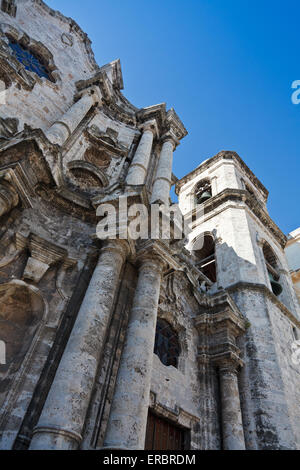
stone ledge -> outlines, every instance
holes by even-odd
[[[300,322],[290,311],[265,285],[261,284],[243,282],[239,282],[225,289],[230,293],[238,291],[249,290],[258,291],[267,296],[267,298],[279,308],[285,316],[287,316],[294,325],[298,328],[300,328]]]

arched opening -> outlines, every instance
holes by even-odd
[[[216,270],[215,244],[212,235],[204,235],[203,246],[199,249],[194,251],[196,258],[196,266],[211,282],[215,283],[217,279]]]
[[[198,204],[202,204],[203,203],[212,197],[212,193],[210,180],[208,179],[203,179],[196,185],[195,192],[196,203]]]
[[[39,295],[31,290],[26,284],[21,282],[6,284],[0,286],[0,341],[5,344],[6,359],[4,364],[0,365],[0,379],[6,377],[6,372],[13,373],[18,369],[23,360],[31,342],[44,311],[44,305],[43,301]]]
[[[276,296],[279,296],[282,292],[283,288],[280,282],[279,283],[280,275],[278,271],[278,264],[276,256],[270,246],[266,243],[265,243],[263,247],[263,253],[268,273],[271,285],[272,291]]]
[[[180,353],[180,346],[177,333],[173,329],[169,323],[164,320],[158,318],[157,322],[155,340],[154,352],[159,358],[162,363],[167,366],[171,365],[177,368],[178,366],[178,360]]]

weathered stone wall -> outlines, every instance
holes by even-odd
[[[171,413],[176,421],[181,422],[181,413],[187,414],[183,422],[191,432],[191,449],[204,448],[207,444],[201,434],[200,420],[204,428],[205,406],[209,406],[215,414],[215,420],[212,413],[210,417],[210,422],[205,423],[208,428],[207,432],[209,436],[207,440],[212,447],[219,448],[219,433],[217,417],[217,391],[213,386],[210,390],[210,394],[204,403],[201,393],[205,394],[205,384],[201,384],[198,363],[198,335],[193,322],[198,309],[195,299],[189,292],[188,283],[184,274],[176,276],[172,279],[167,280],[162,287],[158,313],[158,317],[167,321],[178,334],[181,350],[177,369],[173,366],[165,366],[154,353],[151,386],[151,390],[154,395],[154,407],[164,408],[166,413]]]
[[[284,241],[276,228],[269,219],[264,208],[267,194],[251,172],[235,157],[231,160],[223,159],[223,152],[205,162],[192,174],[179,183],[179,200],[183,211],[188,212],[195,206],[194,189],[195,185],[204,178],[211,178],[212,198],[204,204],[201,217],[195,222],[188,247],[192,248],[194,240],[205,233],[211,233],[215,241],[215,251],[217,274],[217,287],[228,289],[239,309],[249,322],[246,335],[239,339],[244,365],[241,370],[239,378],[241,402],[246,448],[260,449],[275,448],[299,448],[299,441],[297,425],[298,413],[299,367],[292,363],[291,357],[292,351],[291,346],[299,326],[299,309],[289,273],[284,250]],[[276,298],[272,291],[263,250],[266,242],[270,246],[276,258],[277,270],[284,291]],[[247,195],[250,186],[258,202],[253,206]],[[222,199],[222,191],[228,192],[228,197]],[[231,188],[239,191],[227,191]],[[214,292],[215,285],[209,291]]]
[[[24,123],[33,127],[45,129],[68,109],[73,102],[73,98],[76,91],[75,82],[79,80],[89,78],[98,68],[91,52],[88,38],[71,19],[67,19],[58,13],[50,14],[50,10],[43,2],[37,1],[33,2],[29,0],[17,2],[17,15],[13,17],[0,10],[0,29],[9,34],[10,29],[7,25],[17,30],[20,37],[25,34],[31,39],[45,46],[53,56],[53,60],[58,74],[55,82],[36,77],[36,83],[31,91],[25,89],[14,83],[7,89],[5,97],[5,103],[1,105],[1,118],[17,117],[19,121],[19,130],[22,130]]]
[[[87,262],[87,257],[91,249],[91,227],[65,214],[61,214],[52,207],[43,202],[37,200],[32,208],[23,211],[10,226],[9,230],[1,241],[3,261],[9,252],[12,256],[1,269],[1,287],[12,286],[4,291],[5,297],[13,289],[11,301],[3,297],[3,313],[1,317],[3,325],[10,325],[13,320],[13,316],[17,315],[15,328],[17,333],[22,327],[18,311],[25,313],[25,299],[23,307],[17,303],[22,301],[23,297],[16,294],[15,289],[23,290],[25,296],[32,292],[31,296],[36,296],[42,306],[33,307],[32,301],[28,306],[29,310],[37,309],[35,327],[30,337],[28,330],[23,332],[27,335],[21,341],[19,351],[8,351],[8,365],[0,366],[2,378],[1,385],[1,411],[0,426],[2,433],[1,448],[11,448],[32,398],[41,374],[57,336],[57,332],[66,315],[76,316],[76,308],[67,314],[68,307],[75,292],[81,289],[80,282],[80,275]],[[35,256],[32,252],[18,252],[21,243],[26,244],[32,233],[41,238],[41,242],[50,248],[52,244],[66,251],[65,259],[57,262],[49,268],[45,275],[34,285],[24,277],[25,267],[28,262],[28,255]],[[9,302],[11,306],[11,313],[6,309]],[[10,341],[15,341],[10,334]],[[32,250],[29,242],[28,249]],[[26,318],[25,325],[29,324]]]
[[[269,217],[266,210],[267,191],[235,152],[221,152],[177,183],[180,207],[185,215],[195,207],[195,186],[205,177],[211,182],[212,198],[204,204],[203,218],[194,225],[188,248],[201,233],[211,233],[215,243],[217,282],[212,284],[197,268],[195,256],[184,249],[182,240],[112,240],[105,242],[95,239],[98,207],[110,202],[117,210],[121,195],[128,209],[135,203],[169,203],[173,153],[187,132],[173,109],[167,111],[164,103],[137,110],[121,93],[123,83],[119,60],[99,68],[95,62],[87,37],[74,22],[51,10],[40,0],[16,1],[17,10],[0,13],[0,78],[6,89],[0,120],[0,218],[0,338],[7,343],[8,364],[0,366],[0,447],[7,449],[143,448],[148,409],[186,430],[185,447],[194,449],[299,448],[299,415],[293,410],[299,397],[299,373],[290,361],[290,343],[297,332],[299,313],[283,250],[286,239]],[[167,321],[178,335],[180,350],[178,367],[164,365],[153,352],[157,317]],[[7,44],[8,38],[14,38],[38,53],[46,63],[53,81],[41,79],[13,59]],[[277,299],[272,292],[263,251],[266,242],[272,251],[283,291]]]

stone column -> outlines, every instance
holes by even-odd
[[[152,191],[151,203],[159,202],[164,204],[169,205],[169,195],[172,182],[171,180],[172,176],[173,150],[174,151],[176,143],[174,139],[168,135],[164,137],[164,141],[162,147],[160,155],[157,169]]]
[[[220,390],[221,396],[222,418],[222,424],[223,446],[224,450],[245,450],[245,443],[241,412],[239,390],[237,376],[237,365],[226,361],[219,364]]]
[[[137,149],[129,169],[128,174],[126,179],[126,183],[130,185],[140,185],[144,183],[146,177],[152,150],[153,139],[157,132],[157,127],[156,122],[153,120],[146,122],[143,126],[143,132]]]
[[[153,355],[155,336],[158,304],[160,289],[162,264],[159,258],[144,258],[140,263],[138,281],[134,297],[133,304],[116,384],[108,425],[104,442],[104,448],[115,449],[133,450],[138,449],[143,450],[144,448],[149,401]]]
[[[58,368],[33,437],[30,448],[35,450],[46,449],[55,449],[70,450],[78,448],[82,438],[82,432],[99,361],[101,357],[102,350],[114,300],[118,288],[120,274],[127,255],[127,242],[119,240],[106,241],[101,251],[98,262],[87,290],[65,350]]]
[[[78,101],[71,106],[67,112],[63,115],[61,119],[55,122],[46,132],[46,136],[52,143],[56,144],[63,145],[73,132],[80,123],[92,106],[101,100],[97,91],[97,89],[93,88],[84,92]]]
[[[16,192],[12,186],[5,182],[0,182],[0,217],[5,214],[11,211],[18,204],[19,200],[18,194]]]

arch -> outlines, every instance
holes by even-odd
[[[205,178],[201,180],[195,185],[194,191],[195,199],[196,204],[201,204],[212,197],[212,193],[211,182],[209,178]]]
[[[177,368],[178,366],[178,360],[181,350],[177,332],[173,329],[171,325],[165,320],[161,318],[158,318],[156,328],[155,343],[154,348],[154,352],[159,358],[162,363],[167,366],[171,365]]]
[[[107,186],[108,184],[108,180],[106,176],[103,171],[102,171],[93,164],[85,161],[79,160],[75,160],[68,163],[68,168],[69,172],[73,178],[74,182],[84,189]]]
[[[280,265],[277,257],[270,245],[265,241],[264,241],[262,246],[263,254],[271,285],[272,291],[276,296],[279,296],[283,290],[282,286],[279,281],[280,277],[279,268],[280,270]]]
[[[195,263],[197,267],[211,282],[215,283],[217,279],[216,263],[215,248],[215,240],[213,236],[210,232],[205,232],[201,234],[193,241],[192,248],[195,258]]]
[[[0,372],[5,373],[10,369],[10,372],[15,372],[22,362],[28,350],[39,325],[46,311],[46,305],[43,298],[34,286],[30,286],[22,281],[11,281],[11,283],[0,284],[0,341],[4,342],[6,351],[6,364],[0,367]]]

